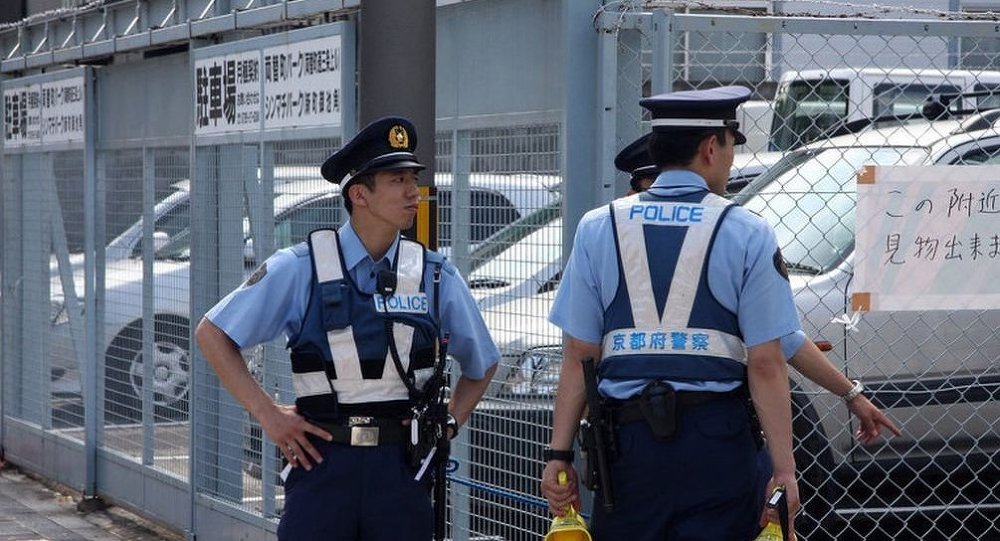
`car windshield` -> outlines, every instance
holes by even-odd
[[[848,81],[836,79],[794,81],[780,87],[776,96],[772,130],[771,150],[787,150],[795,148],[815,140],[846,118],[848,113]]]
[[[756,180],[737,196],[736,200],[749,210],[765,218],[774,229],[779,246],[791,272],[814,274],[827,272],[841,263],[853,249],[856,199],[856,174],[863,165],[898,165],[923,163],[928,157],[927,149],[910,147],[853,147],[798,151],[788,156]]]

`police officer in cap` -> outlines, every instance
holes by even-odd
[[[630,188],[626,193],[626,197],[642,192],[648,189],[659,173],[659,168],[654,164],[649,156],[648,143],[651,134],[644,134],[621,150],[616,156],[614,162],[617,169],[630,175]]]
[[[567,335],[542,488],[553,514],[580,503],[572,454],[573,438],[585,404],[580,360],[589,357],[598,359],[599,391],[613,410],[616,456],[610,466],[616,507],[607,513],[599,490],[595,495],[593,530],[596,540],[693,540],[752,539],[760,525],[757,448],[746,398],[750,395],[766,437],[775,471],[767,486],[785,485],[792,516],[800,506],[791,441],[790,392],[779,338],[801,329],[774,233],[764,220],[723,198],[736,145],[746,141],[735,120],[736,106],[749,98],[749,90],[737,86],[711,90],[678,92],[645,99],[640,103],[652,112],[653,133],[649,140],[650,154],[661,173],[647,192],[617,200],[582,217],[549,319]],[[563,487],[556,481],[559,470],[570,472],[571,483]]]
[[[322,165],[322,177],[339,186],[350,219],[338,229],[320,229],[310,233],[308,241],[274,253],[247,281],[212,308],[197,327],[197,342],[224,385],[260,423],[267,436],[279,446],[291,469],[285,480],[285,507],[277,533],[280,540],[430,540],[433,526],[428,474],[418,481],[410,443],[414,401],[440,361],[443,346],[462,368],[448,404],[448,434],[452,438],[480,399],[495,370],[500,355],[465,284],[449,261],[399,234],[413,225],[418,206],[417,172],[424,168],[415,158],[416,131],[406,118],[386,117],[369,124]],[[248,372],[239,350],[274,339],[283,333],[288,340],[296,398],[294,406],[275,403]]]

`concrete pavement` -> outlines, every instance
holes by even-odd
[[[125,510],[112,506],[106,509],[82,513],[77,511],[80,494],[51,488],[38,479],[23,473],[8,463],[5,468],[0,462],[0,541],[183,541],[184,536],[151,523]]]

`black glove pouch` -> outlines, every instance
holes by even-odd
[[[656,380],[646,385],[639,397],[639,404],[640,410],[651,429],[656,440],[665,441],[672,437],[676,431],[677,424],[676,405],[676,392],[670,385]]]
[[[592,491],[596,491],[599,486],[597,456],[598,458],[596,439],[594,432],[595,428],[586,419],[581,420],[578,435],[580,448],[584,459],[583,482],[585,487]]]

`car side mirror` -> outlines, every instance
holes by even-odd
[[[163,231],[154,231],[153,236],[154,253],[158,252],[168,244],[170,240],[169,234]]]

